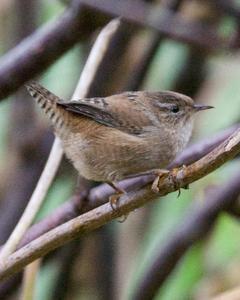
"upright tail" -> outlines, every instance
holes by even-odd
[[[59,129],[62,127],[64,120],[64,113],[65,115],[64,109],[59,106],[58,103],[61,102],[61,99],[39,84],[35,82],[30,82],[32,83],[26,84],[26,87],[31,96],[33,97],[48,117],[54,126],[55,128]]]

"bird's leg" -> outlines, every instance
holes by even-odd
[[[117,192],[115,193],[109,197],[109,201],[111,206],[113,210],[115,209],[118,201],[120,197],[124,194],[126,194],[126,191],[120,188],[115,182],[111,181],[112,182],[108,181],[110,182],[106,182]]]

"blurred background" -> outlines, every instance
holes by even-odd
[[[240,113],[240,1],[181,0],[96,1],[97,9],[89,8],[84,16],[87,27],[95,28],[92,24],[106,24],[106,15],[101,9],[101,2],[109,6],[108,20],[117,15],[113,12],[123,5],[128,13],[114,37],[88,96],[105,96],[125,90],[144,90],[155,91],[168,89],[184,93],[194,98],[195,101],[215,106],[214,110],[201,114],[197,120],[193,136],[190,143],[209,137],[239,122]],[[189,190],[183,190],[179,198],[173,193],[131,213],[123,224],[115,221],[52,252],[43,259],[36,283],[35,299],[133,299],[133,296],[149,266],[178,229],[182,227],[194,203],[203,204],[209,200],[208,196],[224,184],[233,176],[240,176],[239,170],[240,164],[239,159],[235,159],[208,176],[191,185]],[[20,217],[29,199],[49,153],[54,136],[49,124],[24,89],[20,89],[0,103],[0,242],[4,243]],[[214,226],[206,232],[205,236],[189,247],[159,286],[154,298],[159,300],[200,299],[209,299],[222,292],[238,287],[240,283],[240,229],[238,216],[228,212],[221,212],[216,218]],[[0,54],[4,55],[24,38],[48,22],[54,22],[72,5],[70,1],[24,0],[1,0],[0,5]],[[70,98],[90,50],[101,27],[96,27],[90,34],[85,34],[75,46],[65,53],[35,78],[50,90],[64,99]],[[74,193],[76,188],[77,174],[68,162],[64,161],[36,221],[37,222],[52,212]],[[10,279],[0,283],[0,299],[19,299],[21,288],[21,273]],[[131,15],[140,21],[126,20]]]

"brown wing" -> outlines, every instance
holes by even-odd
[[[141,134],[145,126],[149,126],[153,125],[153,123],[148,116],[149,112],[147,107],[145,107],[143,100],[142,102],[141,92],[127,92],[121,94],[112,96],[105,98],[91,98],[81,99],[76,101],[66,102],[59,102],[58,104],[62,106],[67,110],[78,114],[86,116],[93,119],[97,122],[107,126],[113,127],[128,133],[135,134]]]

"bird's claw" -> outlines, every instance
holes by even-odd
[[[151,189],[153,192],[158,193],[159,191],[159,189],[160,181],[163,180],[164,177],[169,175],[170,171],[168,170],[162,169],[160,169],[153,172],[153,174],[157,176],[156,177],[153,182]]]
[[[116,210],[117,209],[117,205],[119,200],[121,196],[125,194],[125,192],[118,192],[114,194],[109,197],[109,202],[111,206],[112,210]]]
[[[165,180],[163,179],[167,176],[170,176],[174,186],[175,191],[176,190],[178,190],[178,194],[177,197],[180,197],[181,193],[181,187],[176,179],[179,172],[182,171],[184,172],[186,168],[185,164],[181,167],[172,169],[171,171],[165,170],[154,171],[154,174],[156,174],[156,177],[152,185],[151,189],[156,193],[158,193],[161,180]],[[187,189],[189,188],[189,185],[187,185],[183,187],[182,188]]]
[[[118,219],[119,224],[120,223],[124,223],[127,219],[129,214],[125,214],[121,217],[123,218]]]

